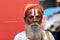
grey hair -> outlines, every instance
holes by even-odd
[[[35,36],[36,40],[39,38],[41,39],[42,37],[42,30],[39,24],[37,23],[33,23],[27,26],[26,34],[29,39],[33,39]],[[32,30],[31,26],[35,24],[39,26],[38,27],[37,29],[39,30]]]

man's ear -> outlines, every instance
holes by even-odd
[[[26,22],[26,17],[24,17],[24,21]]]
[[[24,20],[26,24],[29,24],[27,19],[28,18],[24,17]]]
[[[25,16],[24,19],[25,23],[27,23],[27,20]]]

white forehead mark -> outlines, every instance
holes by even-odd
[[[33,8],[32,10],[31,8],[32,14],[33,16],[37,16],[38,14],[38,9],[37,8]]]
[[[37,14],[38,16],[38,9],[36,8],[34,8],[30,11],[32,11],[32,16],[34,16],[34,22],[36,19]]]
[[[38,14],[38,9],[35,8],[36,17]]]
[[[32,10],[32,14],[34,17],[34,7]]]
[[[35,11],[34,7],[32,10],[32,16],[34,16],[34,22],[36,20]]]

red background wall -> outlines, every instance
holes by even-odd
[[[24,6],[28,3],[38,3],[38,0],[0,0],[0,40],[13,40],[15,35],[19,32],[23,31],[25,27],[25,24],[23,18],[24,14],[23,9],[24,11]]]

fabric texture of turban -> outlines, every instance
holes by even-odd
[[[24,9],[24,16],[27,12],[27,11],[33,8],[38,8],[41,13],[42,16],[44,13],[44,11],[41,5],[35,4],[27,4]]]

